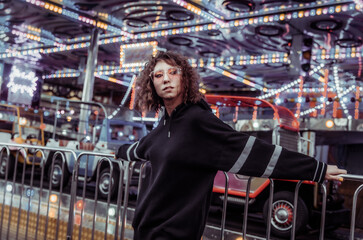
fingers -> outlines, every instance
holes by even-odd
[[[344,180],[345,179],[341,176],[339,175],[343,174],[347,174],[347,170],[343,169],[338,169],[338,174],[339,174],[338,178],[340,178],[337,180],[343,182]]]
[[[348,172],[344,169],[340,169],[335,165],[328,165],[327,168],[325,179],[328,180],[333,180],[342,181],[345,179],[342,177],[338,175],[342,174],[346,174]]]
[[[327,180],[332,180],[333,182],[333,180],[337,181],[341,181],[341,183],[344,179],[344,178],[338,175],[328,175],[324,178]]]
[[[338,169],[339,174],[347,174],[347,170],[343,169]]]
[[[335,175],[334,180],[342,182],[344,181],[344,178],[340,176],[336,176]]]
[[[347,174],[347,171],[345,169],[341,169],[337,168],[335,172],[331,172],[330,174],[332,175],[336,175]],[[344,178],[340,176],[336,176],[338,177],[343,179]]]

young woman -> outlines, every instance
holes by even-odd
[[[172,52],[159,52],[156,56],[151,58],[138,78],[136,83],[137,97],[137,106],[142,110],[159,110],[164,106],[165,112],[157,127],[141,140],[131,145],[124,145],[120,147],[116,157],[131,160],[146,160],[150,162],[150,170],[143,189],[140,193],[133,222],[135,240],[200,240],[203,233],[209,208],[214,178],[218,170],[251,176],[276,178],[309,180],[321,182],[325,179],[332,180],[339,180],[339,175],[347,172],[334,166],[329,166],[310,157],[296,152],[289,151],[279,146],[269,144],[253,137],[234,130],[215,116],[203,98],[198,89],[198,83],[199,77],[196,70],[192,68],[185,57]]]

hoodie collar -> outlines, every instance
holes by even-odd
[[[167,119],[171,117],[172,116],[173,116],[179,112],[181,112],[179,111],[191,103],[186,103],[182,102],[184,103],[179,104],[172,112],[170,117],[168,113],[167,112],[166,110],[165,112],[165,119]]]
[[[169,119],[172,116],[176,116],[174,115],[180,112],[184,109],[193,104],[190,102],[185,102],[187,103],[182,102],[184,103],[179,104],[172,112],[171,116],[169,116],[166,110],[164,111],[165,117],[165,119]],[[202,108],[207,110],[212,111],[207,102],[203,99],[202,99],[195,104]]]

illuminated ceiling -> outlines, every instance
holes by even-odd
[[[157,48],[177,51],[189,57],[198,70],[202,78],[201,87],[209,93],[261,96],[305,113],[309,108],[323,104],[333,106],[336,101],[339,109],[348,110],[348,115],[354,116],[360,96],[362,66],[363,0],[347,1],[322,1],[302,0],[298,1],[246,0],[199,0],[189,1],[175,0],[143,1],[109,0],[100,1],[88,0],[39,1],[35,0],[1,0],[0,5],[0,61],[13,63],[20,62],[43,72],[46,84],[81,89],[81,84],[77,83],[80,63],[86,58],[92,29],[98,28],[100,35],[95,87],[94,94],[125,93],[132,76],[139,71],[140,67],[125,67],[125,63],[134,57],[129,51],[125,58],[120,58],[120,49],[124,46],[147,42],[157,42]],[[297,106],[299,102],[308,104]],[[142,50],[136,53],[142,55]]]

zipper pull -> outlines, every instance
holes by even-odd
[[[164,127],[166,124],[166,120],[164,118]]]
[[[168,138],[170,138],[170,131],[168,131]]]

